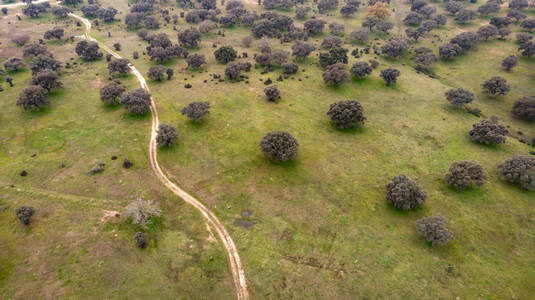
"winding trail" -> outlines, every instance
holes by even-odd
[[[161,182],[176,195],[200,211],[210,227],[215,229],[227,252],[233,277],[237,299],[241,300],[245,300],[249,299],[246,277],[239,255],[238,251],[230,235],[224,226],[219,220],[214,213],[191,195],[182,189],[170,180],[162,170],[158,162],[157,155],[157,147],[156,138],[159,125],[159,118],[157,109],[154,100],[151,95],[151,108],[152,120],[151,137],[149,146],[150,164],[153,171]],[[105,45],[99,42],[90,35],[91,25],[90,21],[71,12],[70,16],[82,22],[86,26],[85,39],[99,43],[100,47],[117,59],[123,58]],[[145,79],[133,64],[129,63],[129,68],[136,77],[141,87],[150,93],[150,91]]]
[[[228,254],[229,260],[237,297],[238,300],[248,300],[249,296],[245,274],[239,255],[238,251],[229,233],[213,212],[192,196],[170,180],[162,170],[158,162],[157,155],[157,147],[156,138],[159,125],[159,120],[157,107],[151,95],[151,112],[152,118],[151,137],[149,146],[150,164],[154,173],[163,184],[177,196],[181,198],[201,212],[207,223],[209,231],[211,232],[210,228],[215,229]],[[86,30],[83,37],[87,40],[97,42],[102,49],[118,59],[123,58],[105,45],[96,40],[90,35],[91,25],[90,21],[71,12],[69,16],[82,22],[85,26]],[[133,64],[129,63],[129,68],[136,77],[141,87],[150,93],[148,86],[145,79],[141,73],[137,70]],[[15,4],[0,5],[0,8],[5,7],[13,7],[25,5],[25,3],[13,3]],[[41,3],[49,0],[39,0],[32,3]]]

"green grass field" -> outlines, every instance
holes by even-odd
[[[303,62],[294,78],[277,82],[281,69],[262,75],[257,69],[247,73],[249,84],[212,81],[210,74],[223,74],[225,66],[215,62],[212,44],[231,45],[239,52],[258,53],[258,48],[243,48],[241,38],[251,33],[248,28],[225,29],[225,38],[212,34],[204,35],[201,47],[190,52],[206,54],[208,64],[203,71],[189,71],[183,58],[165,64],[176,71],[171,81],[148,82],[163,122],[175,125],[181,138],[172,148],[160,150],[159,161],[171,178],[215,212],[238,245],[253,299],[529,299],[535,287],[535,225],[534,194],[500,180],[495,167],[507,158],[535,150],[517,139],[535,137],[534,125],[511,117],[510,109],[519,96],[535,95],[535,59],[520,58],[518,66],[508,73],[499,67],[503,58],[518,52],[514,36],[522,28],[511,24],[512,34],[504,41],[494,39],[449,62],[440,61],[431,69],[437,80],[415,71],[411,53],[396,61],[371,54],[358,59],[350,57],[349,64],[376,58],[381,64],[367,79],[350,81],[339,87],[324,86],[316,52]],[[16,86],[0,92],[0,184],[0,266],[0,294],[14,299],[43,298],[143,298],[228,299],[235,296],[224,249],[210,239],[201,215],[168,192],[151,173],[148,158],[150,116],[132,118],[122,107],[108,108],[101,104],[97,91],[108,79],[105,59],[67,69],[61,78],[65,88],[51,94],[52,106],[38,113],[24,112],[14,105],[18,95],[32,77],[29,69],[12,75]],[[465,87],[477,96],[471,106],[481,109],[483,117],[497,116],[513,134],[501,146],[486,146],[472,143],[467,133],[479,118],[450,106],[443,93],[453,87]],[[120,211],[137,196],[155,200],[162,206],[163,219],[150,229],[150,247],[139,251],[131,238],[137,229],[121,218],[102,219],[105,210]],[[66,36],[82,34],[73,20],[42,19],[17,21],[11,14],[0,21],[1,59],[20,54],[20,50],[8,38],[13,32],[27,30],[35,40],[56,23],[69,30]],[[418,182],[430,195],[422,209],[403,213],[387,205],[385,183],[402,172]],[[132,51],[142,52],[147,45],[121,22],[95,27],[92,35],[109,46],[120,41],[123,57],[129,58],[144,75],[153,63],[145,56],[132,60]],[[258,145],[265,132],[285,129],[300,142],[299,158],[284,164],[274,164],[263,157]],[[483,166],[489,177],[487,184],[460,192],[449,188],[443,178],[452,162],[473,159]],[[341,131],[333,127],[326,113],[331,103],[348,99],[358,100],[363,106],[367,120],[362,129]],[[455,240],[443,248],[433,248],[417,235],[413,223],[416,219],[440,213],[446,216]],[[461,27],[448,16],[448,23],[410,46],[427,46],[434,50],[462,30],[473,30],[489,21],[481,17]],[[506,96],[494,98],[481,93],[481,83],[494,75],[505,77],[513,89]],[[179,111],[191,101],[210,101],[211,113],[199,124],[188,121]],[[46,43],[59,60],[81,62],[74,52],[75,43]],[[32,225],[26,229],[16,221],[13,209],[22,204],[35,206],[37,212]],[[402,20],[410,4],[395,0],[389,5],[397,10],[389,19],[397,25],[390,35],[405,32]],[[365,14],[362,7],[354,18],[344,19],[336,12],[322,20],[344,22],[346,34],[359,28]],[[265,101],[263,90],[268,77],[279,86],[282,98],[277,104]],[[392,66],[402,71],[398,83],[388,88],[379,76],[380,70]],[[106,162],[106,170],[98,176],[86,175],[96,158]],[[129,11],[125,1],[101,0],[102,6],[112,5],[121,11],[120,19]],[[129,88],[138,87],[133,75],[118,78]],[[120,165],[125,155],[135,163],[133,168],[125,171]],[[167,32],[176,43],[176,33],[169,24],[157,32]],[[291,45],[272,41],[275,48],[289,49]],[[309,39],[318,46],[325,34]],[[236,225],[246,220],[255,225],[248,228]],[[26,178],[18,175],[23,169],[30,173]],[[442,12],[443,4],[430,2]],[[177,27],[188,28],[183,18]],[[257,5],[246,5],[261,12]],[[63,160],[67,168],[58,168]],[[244,209],[253,213],[244,217]]]

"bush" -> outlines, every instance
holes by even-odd
[[[321,47],[327,49],[329,49],[335,47],[339,47],[342,45],[342,41],[340,38],[332,36],[326,36],[323,40],[321,44]]]
[[[416,56],[415,62],[419,67],[424,68],[428,68],[430,67],[437,62],[438,59],[431,49],[424,47],[420,47],[414,50],[417,54],[417,58]]]
[[[192,120],[198,123],[205,115],[209,114],[210,104],[209,102],[191,102],[185,107],[181,110],[182,115],[185,115]]]
[[[448,172],[445,177],[447,183],[451,186],[456,189],[461,190],[468,188],[473,182],[478,186],[482,185],[487,181],[487,177],[483,169],[480,165],[475,162],[471,161],[461,161],[452,163],[450,167]]]
[[[23,52],[23,57],[35,57],[41,55],[51,55],[48,51],[46,46],[35,43],[25,44],[22,50]]]
[[[20,58],[15,57],[11,57],[4,62],[4,68],[8,71],[16,71],[24,67],[25,65]]]
[[[175,127],[169,124],[160,124],[158,129],[157,131],[157,135],[156,139],[157,145],[161,147],[164,146],[170,147],[178,138],[178,135]]]
[[[329,65],[326,67],[323,73],[323,79],[326,84],[339,85],[347,81],[348,81],[348,72],[346,71],[346,67],[345,65],[341,63],[336,63],[338,64]]]
[[[29,225],[31,220],[31,218],[34,214],[35,212],[33,207],[22,206],[15,209],[15,211],[16,217],[25,225]]]
[[[405,52],[408,49],[409,45],[407,40],[402,38],[393,38],[384,45],[382,46],[381,51],[382,54],[392,57],[392,58],[396,59],[402,56]]]
[[[406,16],[403,21],[405,25],[410,26],[419,26],[422,22],[423,19],[421,15],[415,12],[409,12]]]
[[[315,50],[315,46],[313,44],[309,43],[299,42],[301,41],[296,41],[296,42],[292,47],[292,56],[294,56],[299,59],[303,59],[310,55],[311,52]]]
[[[225,64],[235,60],[237,56],[237,52],[230,46],[223,46],[219,48],[214,52],[215,59],[220,63]]]
[[[122,58],[120,59],[115,59],[109,62],[108,66],[108,70],[111,77],[114,73],[124,74],[128,73],[130,69],[129,64],[129,60],[127,59]]]
[[[261,150],[266,157],[273,160],[280,162],[284,162],[296,157],[298,152],[298,147],[299,145],[297,141],[293,136],[286,132],[282,131],[274,131],[266,134],[263,138],[260,143]]]
[[[498,35],[498,29],[496,26],[492,25],[484,25],[479,28],[477,32],[478,35],[485,40],[489,40],[488,39],[497,35]]]
[[[463,106],[468,103],[472,102],[474,97],[474,94],[469,91],[462,88],[457,88],[459,89],[451,89],[446,92],[445,95],[448,101],[454,106],[458,108],[462,107]]]
[[[48,92],[55,88],[62,88],[63,86],[62,84],[59,80],[59,76],[53,71],[49,70],[45,70],[45,71],[35,74],[32,78],[30,82],[30,85],[38,85],[44,88]]]
[[[482,84],[483,92],[486,93],[496,96],[499,95],[503,95],[510,91],[510,87],[507,83],[507,81],[503,78],[498,76],[494,76]]]
[[[31,68],[33,74],[35,74],[46,70],[59,71],[62,67],[62,63],[58,61],[52,57],[44,55],[40,55],[36,57],[30,62],[30,70]]]
[[[273,85],[265,88],[264,91],[266,98],[270,101],[274,101],[280,98],[280,92],[277,85]]]
[[[136,114],[140,115],[144,114],[150,110],[151,101],[151,97],[149,93],[145,90],[141,88],[139,88],[122,94],[119,101],[126,109],[128,109],[131,114]]]
[[[236,80],[240,77],[241,73],[241,71],[249,71],[251,67],[251,63],[247,62],[230,62],[225,69],[225,74],[228,78],[232,80]]]
[[[417,207],[423,205],[427,197],[427,193],[420,187],[414,182],[405,175],[401,174],[393,178],[391,182],[386,185],[387,192],[386,197],[387,201],[395,207],[406,211]]]
[[[16,105],[21,107],[25,110],[34,110],[39,111],[43,107],[49,105],[50,103],[46,96],[46,90],[39,85],[30,85],[23,90],[19,96]]]
[[[20,46],[22,46],[28,42],[30,38],[29,35],[24,34],[22,35],[14,35],[11,40],[12,40],[12,42]]]
[[[90,60],[95,60],[102,57],[104,53],[100,52],[99,53],[99,48],[98,43],[94,42],[88,42],[84,40],[85,41],[80,41],[77,45],[75,49],[75,51],[82,59],[92,61]]]
[[[311,9],[310,7],[306,6],[298,6],[297,8],[296,6],[295,12],[296,18],[301,19],[302,19],[306,18]]]
[[[290,63],[283,63],[281,66],[282,69],[284,74],[294,74],[298,72],[298,68],[299,68],[297,64],[292,62],[288,62]]]
[[[351,75],[352,75],[358,78],[363,78],[371,74],[373,69],[372,68],[367,62],[357,62],[351,67],[350,71]]]
[[[400,71],[396,69],[392,68],[389,68],[382,70],[380,75],[384,80],[386,82],[387,86],[389,86],[393,83],[396,83],[397,81],[397,77],[401,76],[400,75]]]
[[[351,32],[349,36],[350,41],[354,43],[363,43],[367,42],[370,38],[371,34],[369,30],[367,29],[359,29],[361,30],[353,31]]]
[[[533,97],[523,97],[519,99],[519,100],[515,102],[512,111],[513,115],[522,119],[529,121],[535,121],[535,97],[531,96]]]
[[[508,71],[515,67],[517,64],[518,60],[517,56],[513,55],[511,55],[507,57],[502,61],[502,67],[506,70]]]
[[[439,54],[441,58],[446,59],[450,59],[461,54],[462,52],[462,48],[457,44],[451,43],[450,43],[440,46],[439,47]]]
[[[505,143],[506,139],[506,135],[508,132],[504,125],[500,124],[495,116],[481,121],[474,124],[472,130],[469,131],[469,134],[472,140],[472,141],[487,144],[495,145]]]
[[[64,30],[61,28],[54,28],[54,29],[46,31],[44,35],[44,39],[50,40],[53,39],[57,39],[57,40],[61,39],[64,35]]]
[[[147,234],[141,232],[137,232],[134,237],[134,239],[138,247],[142,249],[146,248],[147,244]]]
[[[453,238],[453,233],[446,228],[447,219],[442,215],[438,215],[420,219],[415,222],[416,230],[419,235],[424,237],[427,241],[431,243],[433,247],[438,246],[442,246],[448,244]]]
[[[318,34],[322,32],[326,23],[325,21],[317,19],[311,19],[313,20],[309,20],[304,23],[304,30],[310,34],[313,35]]]
[[[455,21],[459,22],[460,24],[464,24],[471,20],[475,19],[476,18],[476,14],[475,11],[470,10],[466,9],[462,9],[455,14]]]
[[[152,80],[162,81],[165,77],[165,75],[167,68],[161,65],[156,65],[158,66],[151,66],[148,71],[147,74],[148,77]]]
[[[112,81],[104,86],[100,89],[100,98],[102,102],[108,105],[115,105],[119,103],[119,99],[121,95],[125,92],[125,88],[121,85],[116,82]]]
[[[325,68],[325,67],[339,63],[343,64],[347,64],[348,63],[348,59],[347,55],[348,49],[343,48],[339,47],[333,47],[327,52],[321,52],[319,55],[319,60],[321,67]]]
[[[160,216],[161,212],[158,203],[154,202],[151,200],[142,200],[141,198],[137,198],[126,207],[123,214],[127,219],[131,219],[133,224],[139,224],[143,228],[147,228],[147,225],[151,223],[152,219]]]
[[[500,174],[502,180],[516,184],[520,184],[522,188],[530,190],[535,190],[535,158],[528,156],[522,155],[518,155],[508,159],[498,166],[498,170]]]
[[[335,126],[340,129],[345,129],[353,127],[359,127],[363,125],[366,119],[364,116],[363,108],[359,102],[355,100],[344,100],[331,104],[328,112],[327,113],[330,117]]]
[[[178,38],[179,42],[182,46],[189,47],[196,47],[201,40],[201,34],[198,30],[194,28],[190,28],[183,31],[178,34]]]
[[[205,56],[201,54],[189,54],[187,58],[187,63],[189,68],[196,69],[200,68],[203,64],[206,64]]]
[[[517,38],[518,43],[523,44],[529,42],[532,38],[533,40],[533,35],[532,35],[528,33],[521,32],[516,35],[516,40]]]
[[[460,34],[451,39],[450,43],[459,45],[463,50],[469,50],[475,47],[479,42],[480,38],[478,34],[477,33],[469,32],[464,32]]]

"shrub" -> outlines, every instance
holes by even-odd
[[[507,57],[502,61],[502,67],[506,70],[508,71],[515,67],[517,64],[518,60],[517,56],[513,55],[511,55]]]
[[[162,147],[165,146],[169,147],[178,139],[178,135],[175,127],[169,124],[160,124],[157,133],[156,141],[158,146]]]
[[[439,47],[439,54],[441,58],[446,59],[450,59],[461,54],[462,52],[462,48],[457,44],[451,43],[450,43],[440,46]]]
[[[389,56],[395,59],[396,59],[402,56],[405,52],[408,49],[409,45],[407,40],[402,38],[393,38],[384,45],[382,46],[381,50],[382,54]]]
[[[332,36],[326,36],[323,40],[321,44],[321,47],[327,49],[329,49],[335,47],[339,47],[342,45],[342,41],[340,38]]]
[[[30,82],[30,85],[38,85],[44,88],[48,92],[55,88],[63,88],[62,84],[59,80],[59,76],[53,71],[49,70],[45,70],[45,71],[35,74],[32,78]]]
[[[464,24],[471,20],[475,19],[476,18],[476,14],[475,11],[470,10],[466,9],[462,9],[455,14],[455,21],[460,22],[458,23]]]
[[[261,150],[266,157],[275,161],[284,162],[296,157],[298,152],[298,147],[299,145],[297,141],[293,136],[286,132],[282,131],[274,131],[266,134],[263,138],[260,143]]]
[[[468,103],[472,102],[474,97],[474,94],[469,91],[462,88],[457,88],[459,89],[451,89],[446,92],[445,95],[448,101],[454,106],[458,108],[462,107],[463,106]]]
[[[310,55],[311,52],[315,50],[315,46],[313,44],[309,43],[299,42],[301,41],[296,41],[296,42],[292,47],[292,56],[294,56],[299,59],[303,59]]]
[[[108,105],[115,105],[119,103],[119,99],[121,95],[125,92],[125,88],[121,85],[116,82],[112,81],[104,86],[100,89],[100,98],[102,102]]]
[[[147,225],[151,223],[152,219],[160,216],[161,212],[159,204],[150,200],[142,200],[141,198],[137,198],[126,207],[123,214],[127,219],[131,219],[133,224],[139,224],[143,228],[147,228]]]
[[[203,64],[206,64],[205,56],[201,54],[189,54],[187,58],[187,63],[189,68],[196,69],[200,68]]]
[[[513,115],[522,119],[529,121],[535,121],[535,97],[531,96],[533,97],[523,97],[519,99],[519,100],[515,102],[512,111]]]
[[[405,175],[401,174],[393,178],[391,182],[386,185],[387,192],[386,197],[387,201],[395,207],[399,209],[406,210],[410,210],[419,206],[423,205],[427,197],[427,193],[420,187],[414,182]]]
[[[227,63],[235,60],[237,56],[237,52],[230,46],[223,46],[219,48],[214,52],[214,54],[215,58],[218,62],[223,64],[227,64]]]
[[[22,46],[28,42],[30,38],[29,35],[23,34],[21,35],[14,35],[11,40],[12,40],[12,42],[20,46]]]
[[[134,237],[134,239],[138,247],[142,249],[146,248],[147,244],[147,233],[137,232]]]
[[[417,52],[417,58],[416,56],[415,62],[417,65],[423,68],[428,68],[437,62],[438,59],[431,49],[424,47],[420,47],[415,50],[416,54]]]
[[[25,66],[25,65],[20,58],[15,57],[11,57],[4,62],[4,68],[8,71],[16,71],[20,69]]]
[[[528,156],[522,155],[518,155],[508,159],[498,166],[498,170],[500,174],[501,179],[505,181],[513,183],[520,184],[522,188],[530,190],[535,190],[535,158]]]
[[[298,6],[297,8],[296,6],[295,12],[296,18],[301,19],[302,19],[306,18],[308,13],[310,12],[311,8],[307,6]]]
[[[64,35],[64,30],[61,28],[54,28],[54,29],[46,31],[44,35],[44,39],[50,40],[53,39],[57,39],[57,40],[61,39]]]
[[[114,73],[124,74],[128,73],[130,69],[129,64],[130,64],[128,59],[120,58],[122,59],[115,59],[109,62],[108,66],[108,70],[111,77]]]
[[[481,143],[494,145],[498,144],[505,143],[506,139],[507,130],[504,125],[500,124],[495,116],[481,121],[474,124],[472,130],[469,131],[469,134],[472,140],[472,141]]]
[[[39,85],[30,85],[23,90],[19,96],[16,104],[21,107],[25,110],[34,110],[39,111],[43,107],[49,105],[50,103],[46,96],[46,90]]]
[[[463,50],[469,50],[475,47],[479,42],[480,38],[478,34],[471,32],[464,32],[460,34],[451,39],[450,43],[459,45]]]
[[[46,70],[59,71],[63,64],[52,57],[44,55],[40,55],[36,57],[30,62],[30,70],[31,68],[33,74],[35,74]]]
[[[225,69],[225,74],[229,79],[234,80],[238,79],[241,75],[241,71],[249,71],[252,65],[248,62],[230,62]]]
[[[348,73],[344,64],[341,63],[337,63],[332,65],[328,65],[325,69],[323,73],[323,79],[326,84],[340,85],[341,84],[347,81],[348,81]]]
[[[350,71],[351,75],[352,75],[358,78],[363,78],[371,74],[373,69],[372,68],[367,62],[357,62],[351,67]]]
[[[331,104],[328,112],[327,113],[330,117],[333,123],[337,128],[341,129],[345,129],[353,127],[359,127],[363,125],[366,119],[364,116],[363,108],[359,102],[355,100],[344,100]]]
[[[528,33],[521,32],[516,35],[516,40],[517,38],[518,43],[523,44],[529,42],[532,38],[533,40],[533,35],[532,35]]]
[[[503,78],[498,76],[494,76],[482,84],[483,92],[486,93],[496,96],[499,95],[503,95],[510,91],[510,87],[507,83],[507,81]]]
[[[304,23],[304,30],[310,34],[313,35],[318,34],[322,32],[326,23],[325,21],[317,19],[311,19],[313,20],[309,20]]]
[[[100,52],[99,53],[99,48],[98,43],[94,42],[88,42],[84,40],[85,41],[80,41],[76,46],[75,51],[82,59],[92,61],[90,60],[95,60],[102,57],[104,53]]]
[[[488,39],[497,35],[498,35],[498,29],[496,26],[492,25],[484,25],[479,28],[477,32],[478,35],[485,40],[489,40]]]
[[[415,12],[409,12],[406,16],[403,21],[405,25],[410,26],[419,26],[422,22],[423,19],[421,15]]]
[[[348,59],[347,55],[348,49],[343,48],[339,47],[333,47],[327,52],[321,52],[319,55],[319,60],[321,67],[325,68],[325,67],[339,63],[343,64],[347,64],[348,63]]]
[[[148,71],[147,76],[152,80],[162,81],[165,77],[165,75],[167,68],[161,65],[156,65],[158,66],[151,66]]]
[[[23,52],[23,57],[35,57],[41,55],[47,55],[51,54],[48,51],[46,46],[35,43],[25,44],[22,50]]]
[[[273,85],[265,88],[264,91],[266,98],[270,101],[274,101],[280,98],[280,92],[277,85]]]
[[[288,62],[290,63],[283,63],[281,66],[282,69],[284,74],[294,74],[298,72],[298,66],[297,64],[293,62]]]
[[[451,186],[456,189],[461,190],[468,188],[472,183],[472,182],[479,186],[483,185],[486,181],[487,177],[483,169],[480,165],[475,162],[471,161],[461,161],[452,163],[450,167],[448,172],[445,177],[447,183]]]
[[[350,32],[349,39],[354,43],[363,43],[367,42],[370,38],[371,34],[369,30],[367,29],[361,29],[359,30]]]
[[[210,113],[209,108],[210,110],[210,103],[208,102],[191,102],[185,107],[181,110],[182,115],[185,115],[192,120],[198,123],[206,115]]]
[[[22,206],[15,209],[15,211],[16,217],[25,225],[29,225],[31,220],[31,218],[34,214],[35,212],[33,207]]]
[[[420,219],[415,222],[416,230],[419,235],[424,237],[433,247],[438,246],[442,246],[448,244],[453,238],[453,233],[446,228],[447,221],[445,217],[441,215],[437,215]]]
[[[356,13],[358,9],[358,6],[356,5],[351,4],[347,4],[343,6],[342,6],[340,10],[340,15],[347,18]],[[358,3],[360,2],[355,2]]]
[[[397,82],[397,77],[401,76],[400,75],[400,71],[396,69],[392,68],[389,68],[382,70],[380,76],[383,78],[387,85],[388,86],[392,84]]]
[[[145,90],[140,88],[127,92],[123,93],[120,98],[119,102],[127,109],[128,109],[131,114],[136,114],[140,115],[144,114],[150,110],[151,101],[151,97],[149,93]]]
[[[178,34],[178,38],[179,42],[182,46],[191,47],[196,47],[201,40],[201,34],[198,30],[194,28],[190,28],[183,31]]]

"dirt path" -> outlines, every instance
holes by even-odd
[[[22,2],[18,2],[16,3],[7,4],[3,5],[0,5],[0,8],[6,7],[7,8],[11,8],[20,6],[24,6],[27,5],[26,3]],[[38,4],[44,2],[49,2],[49,0],[36,0],[31,3],[33,4]]]
[[[228,254],[232,274],[236,291],[237,299],[241,300],[245,300],[249,299],[246,277],[239,255],[238,251],[231,237],[226,229],[213,212],[192,196],[171,181],[162,170],[158,163],[156,138],[159,125],[159,121],[158,112],[155,103],[151,96],[151,108],[152,120],[151,137],[149,146],[150,162],[151,167],[155,174],[162,183],[176,195],[199,210],[207,222],[208,227],[215,229],[221,240]],[[88,40],[97,42],[103,50],[109,53],[116,58],[123,58],[105,45],[99,42],[90,35],[91,25],[91,21],[72,13],[68,15],[80,21],[86,26],[86,31],[83,37]],[[149,92],[149,89],[145,79],[132,63],[129,67],[138,80],[141,87]],[[0,5],[0,7],[10,7],[24,5],[23,3],[16,3],[7,5]],[[36,1],[33,3],[43,2],[48,0]]]

